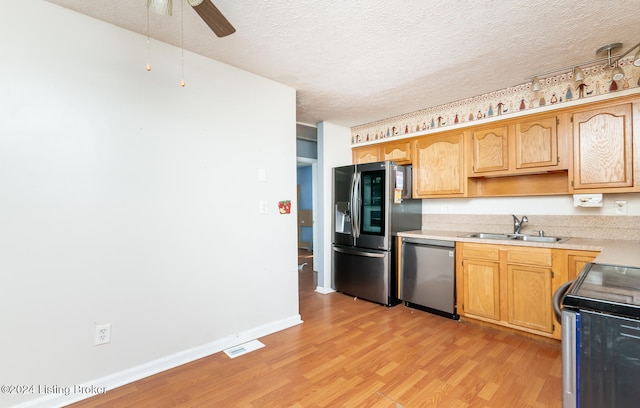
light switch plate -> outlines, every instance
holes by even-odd
[[[267,202],[263,200],[262,199],[259,203],[259,214],[261,215],[265,215],[268,213],[268,209]]]

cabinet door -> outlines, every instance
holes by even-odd
[[[490,262],[471,259],[465,259],[463,262],[463,279],[464,291],[463,308],[465,315],[474,315],[496,320],[500,320],[500,264],[497,262]]]
[[[401,141],[403,142],[385,143],[380,146],[380,160],[389,160],[395,162],[399,164],[411,164],[411,141]]]
[[[507,296],[509,315],[507,320],[510,324],[549,333],[553,331],[551,292],[551,269],[528,266],[507,264]]]
[[[353,164],[359,164],[370,163],[379,161],[379,145],[372,145],[374,146],[369,146],[357,148],[352,148],[352,158]]]
[[[632,138],[632,108],[631,103],[609,107],[574,113],[573,118],[574,153],[574,168],[572,185],[574,190],[593,188],[633,187]]]
[[[586,264],[593,261],[597,255],[597,253],[591,253],[585,251],[584,254],[568,254],[568,279],[571,280],[575,279],[580,273]]]
[[[414,198],[418,198],[438,196],[464,196],[466,189],[463,166],[464,151],[463,146],[464,133],[448,133],[450,134],[427,136],[416,139],[414,143],[413,166],[413,192]]]
[[[558,162],[557,118],[555,116],[527,122],[523,122],[515,124],[516,169],[520,169],[546,167],[556,166]]]
[[[509,169],[508,144],[508,128],[506,126],[496,128],[474,131],[472,135],[472,171],[474,174],[497,171],[504,171]]]

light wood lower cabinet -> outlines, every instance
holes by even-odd
[[[463,266],[464,280],[464,309],[466,313],[494,320],[500,320],[500,264],[496,262],[485,261],[473,259],[466,259]]]
[[[508,324],[547,333],[553,333],[553,313],[550,307],[552,294],[551,290],[552,272],[550,267],[539,267],[527,265],[507,264],[507,289],[508,311]]]
[[[504,245],[465,243],[458,242],[456,248],[457,263],[456,276],[458,313],[465,318],[474,319],[546,337],[560,339],[561,335],[560,325],[555,321],[551,300],[554,292],[561,284],[575,277],[586,263],[591,261],[597,256],[598,252]]]

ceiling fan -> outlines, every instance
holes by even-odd
[[[226,18],[210,0],[186,0],[199,15],[202,19],[212,30],[218,37],[225,37],[235,32],[236,30]],[[147,0],[147,7],[151,10],[160,14],[168,15],[172,15],[172,0]]]

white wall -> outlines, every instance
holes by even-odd
[[[317,223],[323,227],[318,229],[322,233],[322,237],[315,242],[314,255],[314,269],[318,271],[318,291],[324,293],[332,291],[331,267],[332,217],[332,171],[333,167],[348,165],[352,163],[350,140],[350,128],[345,127],[327,122],[320,122],[318,126],[318,163],[320,164],[318,174],[318,215]]]
[[[296,200],[295,90],[217,62],[185,52],[186,88],[180,88],[179,48],[152,42],[152,72],[146,72],[146,38],[39,0],[4,2],[0,20],[0,78],[0,343],[0,384],[69,386],[78,384],[111,383],[140,374],[143,363],[146,371],[212,351],[256,333],[269,332],[298,323],[296,215],[279,215],[277,200]],[[112,323],[112,343],[94,347],[94,323]],[[0,394],[0,407],[48,395],[37,394],[24,396]],[[259,200],[267,201],[269,214],[258,215]],[[266,169],[267,182],[258,182],[258,169]]]

